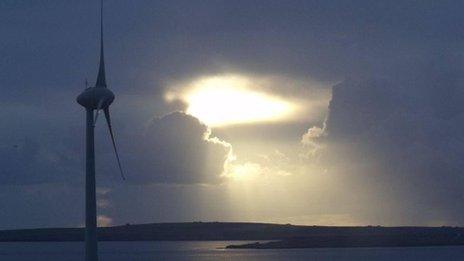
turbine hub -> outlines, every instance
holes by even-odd
[[[84,90],[76,99],[79,104],[88,109],[94,109],[94,110],[107,108],[113,102],[115,97],[112,91],[106,88],[96,87],[91,87]]]

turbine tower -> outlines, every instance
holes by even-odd
[[[109,108],[115,97],[112,91],[107,88],[105,73],[103,34],[103,0],[102,0],[100,12],[100,55],[99,68],[96,82],[94,87],[87,87],[77,98],[77,102],[85,108],[86,112],[86,178],[85,201],[86,209],[85,214],[86,218],[85,225],[85,261],[98,261],[97,228],[96,197],[95,164],[94,135],[94,129],[99,113],[103,110],[108,127],[121,176],[124,180],[124,177],[115,141],[111,123]]]

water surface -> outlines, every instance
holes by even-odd
[[[229,250],[223,248],[229,244],[247,243],[242,241],[206,241],[199,242],[103,242],[99,244],[101,261],[110,261],[135,260],[139,261],[172,260],[266,260],[272,261],[277,260],[380,260],[464,260],[464,246],[428,247],[382,248],[328,248],[275,250],[233,249]],[[0,243],[0,261],[50,261],[55,260],[80,261],[84,260],[84,246],[82,242],[13,242],[9,243]]]

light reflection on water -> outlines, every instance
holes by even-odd
[[[430,247],[388,248],[329,248],[309,249],[265,250],[224,249],[225,245],[246,243],[242,241],[219,241],[191,242],[103,242],[99,243],[101,261],[107,261],[138,260],[143,261],[166,260],[268,260],[377,260],[385,261],[396,260],[464,260],[464,246]],[[55,260],[80,261],[84,259],[83,242],[43,242],[38,243],[20,242],[0,243],[0,261],[45,261]]]

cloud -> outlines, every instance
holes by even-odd
[[[311,143],[313,139],[316,139],[322,137],[324,134],[324,129],[316,126],[309,128],[307,132],[303,135],[301,141],[303,144],[307,144]]]
[[[314,156],[320,149],[324,148],[323,139],[323,138],[327,136],[325,129],[326,126],[324,121],[324,127],[320,127],[316,126],[310,127],[306,132],[301,138],[301,144],[303,145],[304,149],[303,148],[303,153],[300,153],[300,157],[305,158],[309,158]]]
[[[239,180],[244,180],[257,178],[261,178],[260,176],[265,174],[265,172],[264,168],[260,164],[252,162],[245,162],[247,163],[239,164],[230,164],[227,169],[226,174],[225,172],[226,177]]]
[[[460,90],[460,84],[456,76],[444,77],[443,72],[436,71],[424,76],[421,81],[407,82],[395,80],[364,79],[358,80],[347,80],[334,86],[329,115],[326,123],[324,143],[327,148],[319,152],[322,161],[332,172],[339,173],[342,179],[346,181],[351,190],[366,196],[364,204],[377,204],[382,201],[382,207],[371,208],[364,213],[372,218],[387,210],[392,214],[382,217],[384,223],[393,222],[406,224],[421,223],[425,224],[432,220],[447,220],[454,224],[464,221],[464,209],[456,203],[464,196],[462,189],[464,181],[461,171],[464,167],[461,157],[464,152],[464,140],[462,136],[464,129],[464,111],[456,100],[464,100],[464,96]],[[312,128],[303,137],[302,141],[311,142],[322,134],[322,129]]]
[[[324,118],[330,98],[329,84],[313,80],[308,77],[289,77],[285,75],[262,75],[246,73],[226,73],[222,74],[205,75],[192,79],[170,82],[165,98],[168,103],[181,101],[186,105],[184,111],[198,118],[209,126],[214,127],[250,124],[266,124],[289,123],[305,121],[319,121]]]
[[[234,158],[225,164],[224,176],[232,181],[253,182],[261,182],[267,179],[272,178],[286,177],[294,174],[294,164],[288,156],[277,150],[275,150],[266,154],[260,154],[253,158],[245,160],[242,160]]]
[[[264,5],[258,1],[139,1],[132,3],[117,0],[106,10],[109,26],[105,29],[108,81],[117,98],[112,108],[115,128],[129,182],[138,182],[135,193],[152,183],[157,183],[156,188],[136,197],[127,197],[122,188],[119,199],[110,203],[130,208],[134,201],[142,202],[136,212],[124,214],[126,219],[145,213],[143,221],[184,219],[188,220],[208,213],[209,217],[231,217],[223,214],[222,188],[204,198],[205,205],[218,204],[215,208],[200,212],[191,197],[201,188],[189,184],[220,183],[222,172],[232,157],[231,142],[240,158],[233,164],[245,164],[247,169],[263,169],[268,163],[250,159],[257,148],[268,151],[277,148],[290,156],[303,141],[305,151],[316,145],[324,145],[325,149],[316,151],[322,167],[306,171],[313,178],[320,178],[320,169],[327,169],[326,182],[298,181],[288,185],[298,195],[282,202],[277,208],[273,199],[270,208],[284,212],[291,201],[300,209],[318,211],[324,207],[343,208],[353,216],[368,215],[358,220],[402,225],[407,221],[443,220],[463,223],[462,194],[464,161],[463,118],[464,83],[462,70],[464,33],[461,27],[463,3],[458,1],[346,1],[269,1]],[[75,188],[83,188],[83,109],[75,104],[74,98],[83,88],[84,78],[95,78],[98,55],[98,4],[79,1],[41,4],[31,1],[2,1],[0,11],[8,25],[0,28],[3,39],[0,44],[3,62],[0,66],[0,98],[2,125],[0,129],[0,183],[4,208],[11,210],[0,218],[1,223],[10,226],[74,225],[82,209],[61,207],[82,198],[82,191],[65,196],[70,187],[57,192],[58,185],[49,183],[81,183]],[[315,96],[308,79],[320,82],[344,82],[334,88],[326,129],[320,122],[269,126],[244,126],[234,132],[211,130],[185,114],[166,115],[171,111],[187,109],[186,103],[164,104],[162,98],[171,81],[225,73],[244,73],[254,76],[270,76],[270,93],[309,100]],[[105,128],[97,132],[97,179],[106,186],[110,177],[119,178]],[[315,108],[325,112],[326,100],[316,98]],[[140,134],[140,127],[155,114],[159,116]],[[25,190],[40,184],[43,189],[32,195]],[[178,187],[172,192],[177,183],[191,190],[187,195]],[[270,201],[267,195],[255,205],[263,206]],[[120,208],[115,207],[111,217],[117,220]],[[171,204],[172,198],[180,199],[174,210]],[[288,164],[282,163],[290,173],[297,173]],[[302,120],[316,117],[302,112]],[[160,199],[166,204],[151,209]],[[278,182],[269,189],[273,196]],[[283,189],[281,199],[291,193]],[[323,128],[327,136],[317,137]],[[258,196],[254,193],[248,198],[251,202]],[[154,194],[164,188],[165,194]],[[176,158],[166,159],[171,152]],[[308,126],[316,127],[307,133]],[[342,191],[341,185],[351,188]],[[244,214],[239,207],[236,213]]]
[[[134,128],[128,129],[115,127],[118,132],[118,140],[123,162],[123,166],[128,176],[128,181],[138,183],[178,183],[182,184],[201,183],[220,183],[225,164],[233,157],[231,144],[214,136],[209,128],[194,117],[181,112],[174,112],[159,118],[153,118],[145,129]],[[0,156],[2,160],[2,167],[0,171],[0,185],[17,185],[55,183],[71,183],[82,182],[84,177],[83,144],[83,134],[75,131],[65,131],[65,127],[61,126],[55,130],[48,125],[41,128],[35,128],[36,134],[24,133],[26,137],[10,134],[4,139],[0,146]],[[114,186],[113,180],[117,179],[113,152],[103,125],[96,129],[97,167],[97,178],[100,184],[106,186]],[[46,135],[37,135],[43,131]],[[22,129],[18,134],[26,130]]]
[[[232,157],[232,148],[230,144],[215,137],[211,134],[211,130],[197,119],[187,114],[180,112],[175,112],[159,118],[153,119],[142,136],[135,140],[129,145],[128,152],[126,151],[128,168],[133,175],[128,179],[136,182],[167,183],[187,184],[196,183],[217,183],[221,182],[224,166],[230,157]]]

